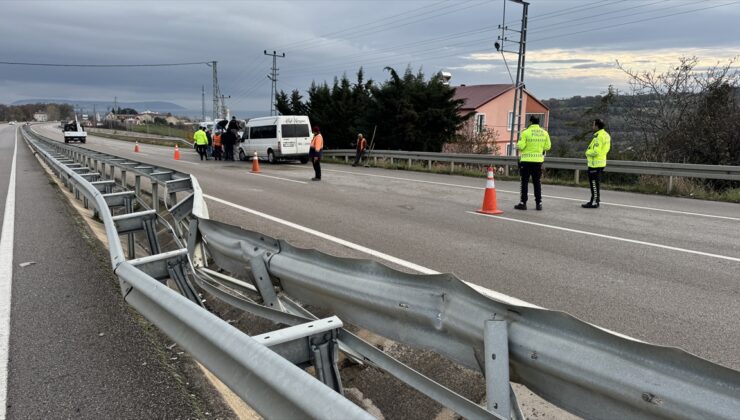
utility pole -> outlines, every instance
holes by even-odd
[[[230,95],[228,96],[221,94],[220,99],[220,112],[221,118],[227,119],[229,115],[228,116],[229,112],[228,109],[225,104],[225,98],[230,98]]]
[[[217,65],[217,61],[213,61],[208,65],[212,67],[213,89],[213,100],[212,117],[214,122],[219,117],[220,113],[219,111],[220,109],[219,105],[220,97],[221,96],[218,82]]]
[[[270,55],[265,49],[263,54],[268,55],[273,57],[273,62],[271,70],[271,75],[266,76],[272,81],[271,90],[271,95],[270,100],[271,104],[270,109],[270,115],[276,115],[275,102],[276,89],[278,76],[278,70],[279,70],[276,66],[277,61],[275,60],[279,57],[284,58],[286,53],[278,54],[274,51]]]
[[[201,121],[205,122],[205,88],[203,84],[202,86],[202,117]]]
[[[528,9],[529,3],[521,0],[508,0],[522,5],[522,18],[520,31],[509,29],[505,22],[505,1],[504,4],[504,21],[499,27],[502,31],[502,35],[497,38],[501,43],[495,42],[496,49],[502,51],[502,53],[518,53],[517,73],[515,83],[514,101],[510,129],[510,137],[508,155],[515,155],[513,145],[515,133],[517,134],[517,139],[521,129],[522,120],[521,116],[523,103],[524,75],[528,18]],[[506,31],[519,32],[519,42],[511,41],[519,44],[519,48],[518,52],[508,51],[505,48],[505,42],[510,41],[506,35]]]

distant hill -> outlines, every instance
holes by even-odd
[[[60,104],[64,103],[83,108],[86,113],[92,113],[93,107],[99,112],[103,113],[114,106],[113,101],[97,101],[81,100],[59,99],[42,99],[26,99],[15,101],[10,105],[21,105],[41,103],[56,103]],[[148,110],[155,112],[165,113],[169,112],[174,114],[186,112],[186,108],[171,102],[157,101],[143,101],[141,102],[118,102],[116,105],[122,108],[133,108],[140,112]]]

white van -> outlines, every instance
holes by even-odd
[[[245,160],[257,153],[259,159],[266,159],[271,163],[275,163],[279,160],[297,159],[302,163],[307,163],[310,144],[312,135],[308,116],[273,116],[249,119],[240,141],[237,145],[239,160]]]

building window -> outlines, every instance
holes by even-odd
[[[508,130],[506,131],[512,131],[512,127],[514,115],[512,111],[508,112],[507,125],[506,129]]]
[[[485,123],[486,123],[485,113],[477,113],[475,117],[475,134],[481,134],[485,132],[486,127]]]

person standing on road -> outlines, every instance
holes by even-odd
[[[206,134],[208,142],[206,152],[206,160],[210,160],[210,158],[212,155],[212,137],[211,130],[206,130]]]
[[[585,153],[587,160],[588,169],[587,171],[591,193],[590,201],[582,205],[583,208],[598,208],[600,204],[600,176],[606,166],[607,160],[607,155],[610,149],[611,137],[605,130],[605,123],[600,119],[595,119],[593,125],[594,135]]]
[[[356,149],[356,157],[354,163],[351,165],[354,167],[358,166],[367,148],[367,143],[362,133],[358,134]]]
[[[521,180],[521,186],[520,203],[513,207],[518,210],[527,210],[528,188],[528,183],[531,175],[533,185],[536,205],[536,210],[542,210],[541,177],[542,169],[542,165],[544,161],[544,152],[549,151],[551,147],[551,141],[548,132],[539,126],[540,118],[534,115],[530,117],[530,126],[521,133],[517,146],[520,152],[519,169]]]
[[[234,147],[237,139],[236,130],[226,130],[221,137],[221,142],[224,149],[224,161],[234,161]]]
[[[232,117],[228,124],[227,129],[230,130],[235,130],[238,132],[240,128],[240,125],[236,118],[236,116],[232,116]]]
[[[312,181],[321,181],[321,173],[320,160],[322,156],[323,148],[323,136],[321,135],[319,126],[315,125],[312,129],[314,135],[311,141],[310,146],[309,153],[309,157],[312,161],[315,172],[315,176]]]
[[[200,156],[200,160],[203,160],[206,155],[206,151],[208,143],[208,139],[205,130],[205,128],[201,126],[194,134],[193,139],[194,137],[194,142],[196,146],[196,150]]]
[[[219,129],[214,132],[213,139],[213,155],[214,159],[219,161],[222,160],[222,139],[221,141],[222,134]]]

